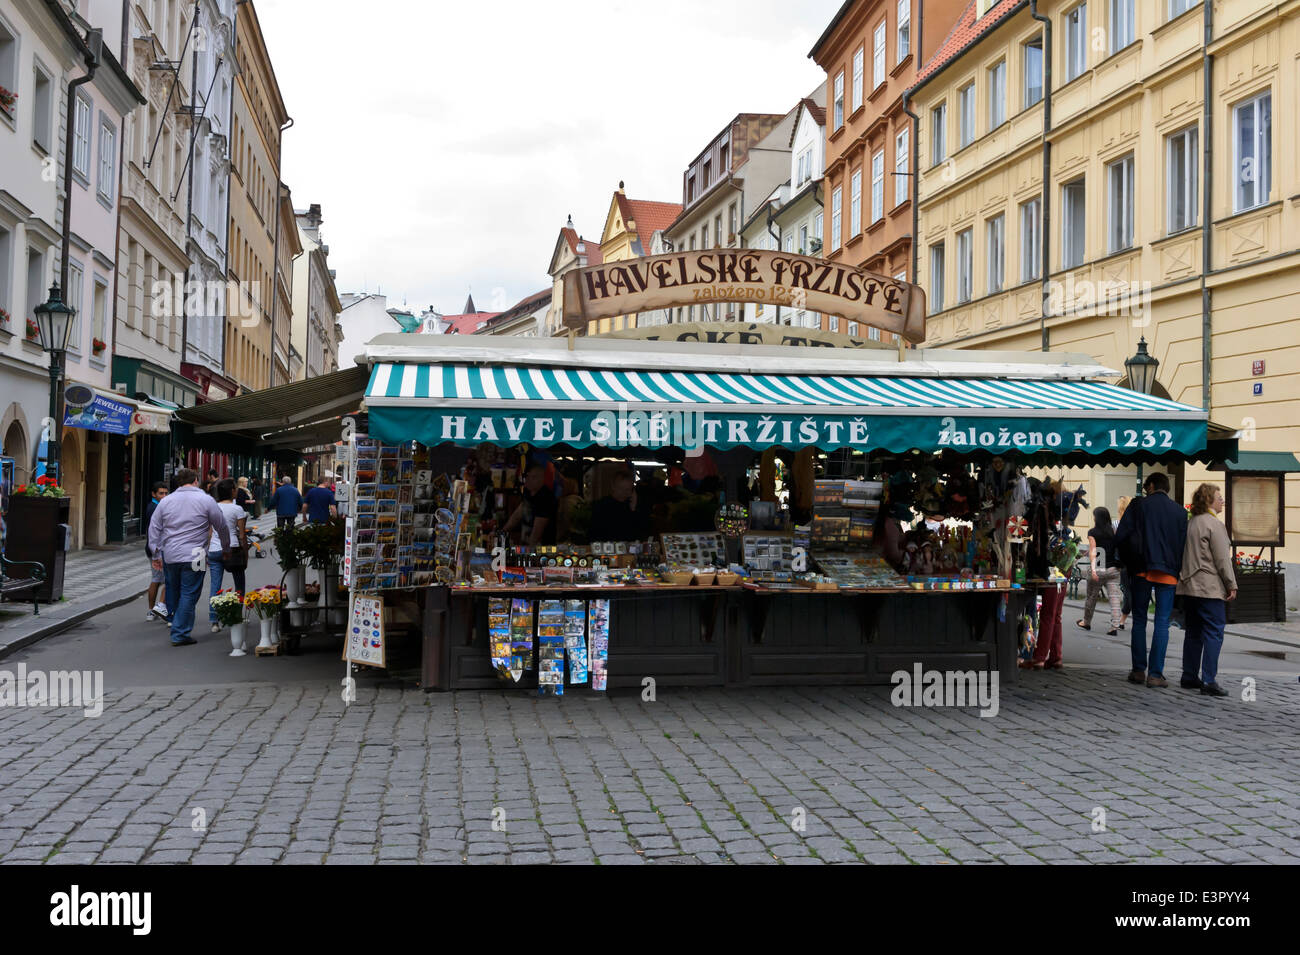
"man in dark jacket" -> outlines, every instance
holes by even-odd
[[[277,518],[277,527],[293,527],[303,504],[302,497],[289,476],[282,476],[280,485],[272,496],[271,505],[275,507]]]
[[[1129,541],[1141,541],[1141,566],[1129,566],[1133,602],[1132,668],[1128,681],[1153,687],[1167,687],[1163,669],[1176,587],[1182,564],[1188,520],[1186,511],[1169,497],[1169,482],[1166,475],[1154,472],[1144,484],[1145,497],[1133,502],[1126,511],[1115,536],[1115,545],[1122,553]],[[1149,658],[1146,637],[1148,607],[1154,595],[1155,615]]]

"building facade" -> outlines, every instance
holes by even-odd
[[[335,284],[334,274],[328,265],[329,246],[323,243],[320,229],[322,221],[321,206],[313,203],[307,210],[295,212],[297,233],[302,252],[293,260],[293,281],[291,350],[300,357],[300,369],[295,380],[315,377],[338,370],[338,355],[341,332],[338,322],[342,307]]]
[[[274,294],[271,312],[272,340],[272,386],[284,384],[290,380],[290,352],[293,322],[293,278],[294,262],[303,252],[290,190],[282,183],[278,183],[279,196],[273,241],[273,256],[275,267],[273,276]]]
[[[912,97],[922,160],[918,184],[920,272],[931,310],[927,340],[946,346],[1086,352],[1118,370],[1143,337],[1160,363],[1157,392],[1207,409],[1214,422],[1240,429],[1242,450],[1295,450],[1300,444],[1295,370],[1300,364],[1300,204],[1300,127],[1279,119],[1300,114],[1300,70],[1289,52],[1300,48],[1300,5],[1247,0],[1201,3],[1038,3],[1039,21],[1025,2],[971,4],[954,36],[920,75]],[[1090,502],[1112,506],[1135,486],[1132,468],[1075,473],[1091,487]],[[1288,560],[1300,556],[1300,480],[1288,480]],[[1181,478],[1186,490],[1217,475],[1190,464]]]
[[[624,183],[620,181],[619,186],[612,196],[601,237],[600,252],[602,262],[616,261],[649,255],[656,232],[664,230],[682,211],[681,204],[653,201],[628,199],[624,191]],[[594,334],[636,328],[638,316],[633,314],[592,320],[587,323],[585,333]]]
[[[585,239],[575,230],[571,215],[558,235],[547,272],[553,280],[551,302],[545,317],[546,335],[565,335],[571,331],[586,334],[586,326],[576,322],[567,325],[563,317],[564,293],[564,276],[574,269],[600,264],[602,260],[601,247],[597,242]]]
[[[232,95],[227,266],[228,286],[223,371],[244,392],[270,387],[281,374],[287,381],[288,357],[287,331],[277,340],[273,323],[280,315],[277,299],[279,289],[276,236],[282,211],[279,171],[281,135],[289,119],[252,2],[240,5],[236,19],[235,76]]]
[[[910,272],[912,249],[911,183],[913,168],[913,124],[904,111],[903,96],[928,54],[923,44],[927,37],[945,38],[965,5],[961,0],[929,0],[921,14],[921,0],[847,0],[808,55],[827,72],[826,95],[825,204],[822,256],[895,278],[906,279]],[[887,342],[896,336],[876,331]]]

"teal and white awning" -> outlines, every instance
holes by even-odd
[[[373,365],[366,396],[371,432],[384,440],[472,446],[480,443],[625,447],[801,447],[936,451],[942,449],[1102,454],[1113,451],[1192,454],[1205,448],[1207,416],[1201,409],[1098,382],[1074,380],[755,374],[694,371],[604,370],[547,366],[386,363]]]

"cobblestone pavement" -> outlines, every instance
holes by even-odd
[[[345,709],[336,688],[319,683],[149,689],[110,693],[102,718],[88,719],[75,710],[0,709],[0,858],[3,862],[338,863],[409,862],[739,862],[743,863],[1300,862],[1300,751],[1294,746],[1300,696],[1294,677],[1260,677],[1255,702],[1243,702],[1235,679],[1230,699],[1130,686],[1114,669],[1076,668],[1031,675],[1002,691],[999,715],[984,719],[971,710],[894,708],[886,688],[661,689],[655,703],[631,693],[542,699],[509,691],[426,695],[418,690],[361,685],[358,701]],[[1105,831],[1093,832],[1098,807],[1105,811]]]

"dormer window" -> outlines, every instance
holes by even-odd
[[[711,161],[705,161],[703,168],[702,184],[704,188],[708,188],[712,181],[712,166]]]
[[[694,175],[688,178],[687,189],[687,201],[688,203],[694,200],[696,191],[696,183]]]

